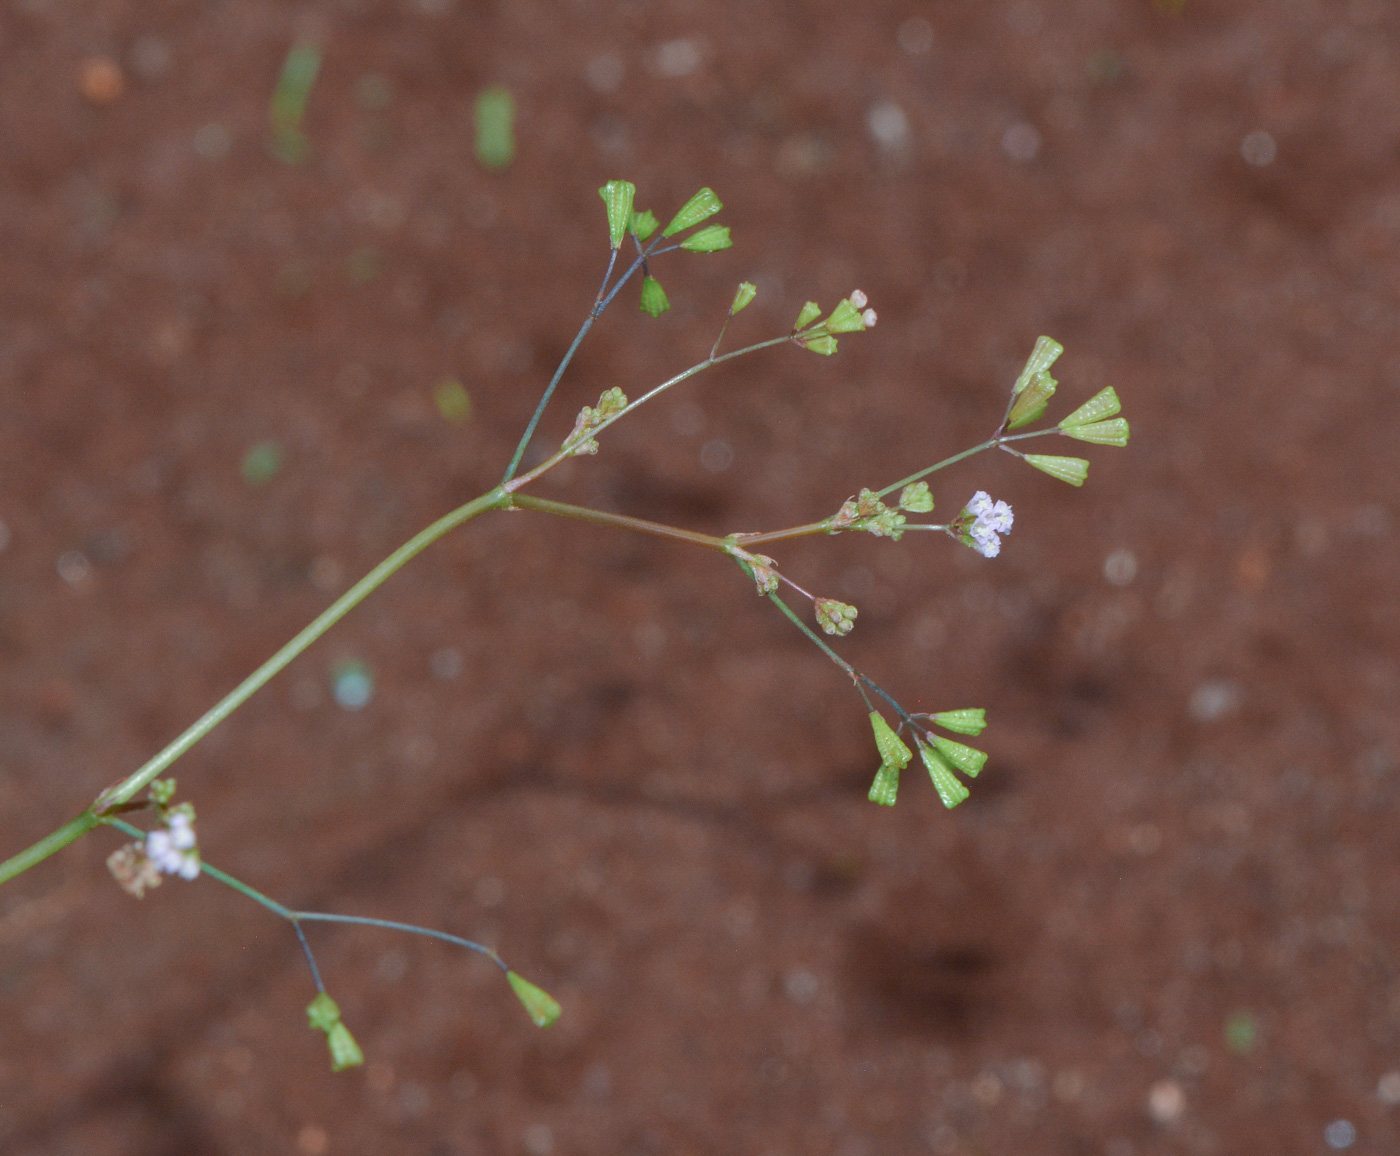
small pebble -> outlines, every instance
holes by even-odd
[[[78,88],[82,96],[93,104],[102,105],[113,103],[124,94],[126,81],[120,65],[109,57],[99,56],[86,59],[79,65],[77,77]]]
[[[1185,1108],[1185,1095],[1180,1085],[1175,1080],[1168,1079],[1155,1082],[1149,1091],[1148,1102],[1148,1113],[1157,1124],[1170,1125],[1180,1120]]]
[[[348,711],[357,711],[365,707],[373,699],[374,685],[372,673],[367,666],[359,662],[348,662],[337,668],[332,677],[332,693],[337,705]]]

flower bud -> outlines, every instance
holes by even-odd
[[[882,762],[894,765],[901,769],[906,766],[912,758],[912,752],[878,711],[872,711],[869,717],[877,746]]]
[[[746,281],[740,283],[730,309],[731,316],[742,310],[756,297],[757,291],[756,286],[752,283]]]
[[[957,733],[975,736],[981,733],[986,727],[985,708],[966,708],[956,710],[936,713],[929,716],[934,723],[944,729]]]
[[[1060,432],[1065,436],[1078,440],[1100,444],[1122,447],[1127,445],[1129,438],[1129,423],[1124,418],[1115,418],[1109,420],[1062,427]]]
[[[1006,428],[1010,430],[1018,429],[1039,419],[1044,413],[1055,391],[1058,382],[1043,371],[1034,375],[1028,386],[1017,395],[1008,416]]]
[[[898,502],[900,508],[913,513],[928,513],[933,510],[935,504],[927,483],[922,481],[903,487]]]
[[[1106,387],[1060,422],[1061,428],[1098,422],[1115,416],[1121,411],[1121,404],[1113,387]]]
[[[599,189],[599,194],[605,203],[609,228],[611,247],[615,250],[619,248],[626,234],[633,215],[632,208],[635,191],[635,185],[628,181],[612,180]]]
[[[688,251],[697,252],[715,252],[731,247],[732,243],[729,226],[712,225],[698,231],[681,242],[680,247]]]
[[[870,801],[883,806],[895,806],[899,782],[900,767],[889,763],[882,763],[867,794]]]
[[[639,309],[654,318],[658,317],[670,308],[669,302],[664,290],[660,284],[654,277],[646,276],[642,284]]]
[[[1051,455],[1027,454],[1024,459],[1034,467],[1054,477],[1077,487],[1082,486],[1087,477],[1089,462],[1084,459]]]
[[[955,775],[950,767],[934,749],[921,743],[919,747],[919,753],[929,773],[936,790],[945,806],[951,809],[969,797],[970,791]]]
[[[1063,352],[1063,346],[1047,336],[1041,336],[1037,340],[1032,353],[1013,388],[1013,396],[1018,395],[1027,388],[1036,374],[1047,371],[1053,363]]]
[[[710,188],[706,187],[699,190],[676,214],[662,233],[665,238],[700,223],[721,210],[723,206],[716,194]]]
[[[507,979],[513,991],[527,1011],[535,1025],[542,1028],[552,1025],[559,1017],[561,1013],[560,1005],[547,992],[526,980],[513,971],[507,971]]]
[[[859,610],[854,606],[832,599],[817,597],[815,601],[816,616],[823,631],[829,635],[848,635],[852,629]]]

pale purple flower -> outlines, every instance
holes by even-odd
[[[985,491],[978,491],[965,507],[965,513],[973,515],[974,521],[966,531],[969,544],[986,558],[996,557],[1000,549],[1000,535],[1010,533],[1014,520],[1013,512],[1009,504],[1004,501],[993,501]]]
[[[990,558],[997,556],[1000,549],[1000,540],[997,533],[981,522],[974,524],[969,531],[973,548],[985,557]]]

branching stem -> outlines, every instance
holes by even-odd
[[[93,804],[74,819],[0,865],[0,885],[92,830],[103,812],[128,802],[260,689],[396,571],[444,535],[487,510],[505,508],[511,499],[500,486],[443,516],[402,545],[371,570],[189,728],[131,775],[105,790]]]

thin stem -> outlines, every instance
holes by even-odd
[[[735,544],[732,540],[625,515],[617,514],[522,494],[511,495],[511,506],[545,512],[559,516],[627,529],[659,537],[683,541],[728,554],[734,553]]]
[[[908,485],[918,481],[932,473],[996,446],[1001,439],[994,437],[984,442],[917,472],[876,492],[876,496],[881,498]]]
[[[998,435],[978,445],[946,459],[875,492],[877,497],[882,498],[934,472],[991,448],[1005,448],[1003,443],[1062,432],[1056,428],[1011,435]],[[782,530],[735,535],[735,540],[747,547],[766,543],[835,532],[832,528],[833,517]],[[903,529],[947,529],[945,527],[911,523],[905,525]]]
[[[360,925],[401,931],[445,942],[472,950],[489,958],[503,971],[509,971],[508,965],[490,948],[470,940],[433,929],[411,924],[368,917],[362,917],[318,912],[296,911],[293,916],[300,921],[313,921]]]
[[[737,357],[790,341],[792,337],[786,336],[767,340],[715,357],[711,357],[673,376],[635,400],[591,430],[588,437],[594,438],[604,430],[649,400],[675,385],[707,369]],[[564,459],[573,455],[573,447],[566,449],[561,449],[525,474],[512,478],[508,476],[503,485],[508,492],[515,493],[551,469]]]
[[[605,295],[608,280],[613,271],[619,250],[611,250],[607,270],[591,311],[551,378],[518,444],[502,480],[502,486],[511,483],[529,444],[558,384],[582,341],[596,320],[611,303],[624,284],[640,269],[645,270],[648,258],[659,241],[653,242],[651,248],[646,248],[632,235],[639,252],[638,257]]]
[[[779,571],[774,571],[780,582],[784,582],[806,598],[815,603],[816,599],[813,595],[787,576]]]
[[[97,826],[100,813],[130,800],[217,726],[406,563],[451,530],[490,509],[507,508],[510,496],[499,486],[438,519],[384,559],[176,739],[128,777],[104,791],[92,806],[74,819],[0,865],[0,884],[18,875]]]
[[[832,519],[828,518],[824,520],[786,529],[767,532],[746,533],[735,535],[735,540],[747,546],[769,542],[786,540],[806,536],[829,533]]]
[[[775,591],[767,596],[780,610],[786,617],[855,682],[859,682],[859,673],[856,668],[839,655],[806,624]]]
[[[607,271],[592,309],[580,328],[548,384],[519,441],[502,479],[502,484],[510,482],[516,472],[547,406],[558,384],[580,345],[604,307],[603,293],[617,257],[617,250],[611,250]],[[622,284],[620,280],[614,291]]]
[[[326,989],[321,978],[320,972],[308,941],[298,921],[293,920],[292,925],[308,963],[315,986],[320,993],[325,993]]]
[[[487,956],[505,972],[509,968],[491,948],[461,937],[417,925],[366,917],[297,910],[286,907],[244,882],[201,859],[201,872],[226,885],[294,925],[305,949],[319,990],[323,990],[318,971],[298,924],[302,922],[327,922],[370,926],[406,932],[464,947]],[[143,843],[149,833],[122,820],[107,817],[99,820],[100,824],[110,826]]]
[[[867,705],[871,705],[864,689],[866,685],[885,700],[903,722],[913,725],[912,719],[893,696],[877,683],[840,656],[797,615],[778,594],[772,593],[767,596],[784,614],[800,630],[852,679]]]
[[[41,861],[89,832],[101,822],[92,808],[88,808],[67,823],[44,837],[25,850],[0,863],[0,884],[26,871]]]

